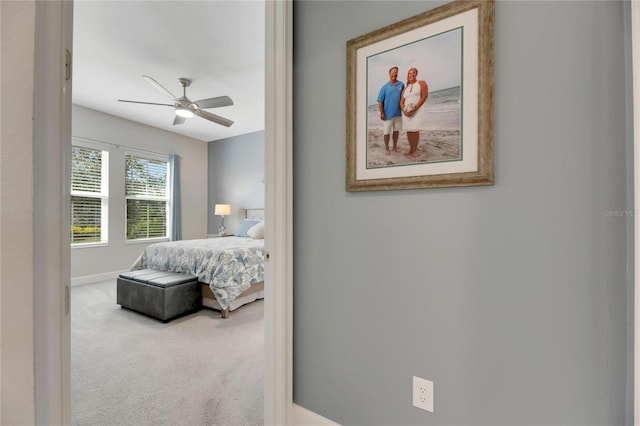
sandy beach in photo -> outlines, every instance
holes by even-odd
[[[455,87],[430,94],[429,98],[423,107],[425,116],[425,130],[421,130],[418,148],[418,157],[410,157],[405,155],[409,148],[406,132],[400,131],[398,143],[399,152],[392,151],[393,143],[391,137],[389,144],[391,151],[389,155],[385,153],[382,123],[377,105],[373,105],[368,108],[367,163],[367,168],[373,168],[409,164],[459,160],[461,156],[460,117],[460,87]]]

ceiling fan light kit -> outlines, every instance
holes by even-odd
[[[178,116],[185,118],[192,118],[194,115],[194,113],[187,109],[181,106],[176,106],[175,113]]]
[[[118,99],[119,102],[124,102],[154,105],[168,106],[174,108],[176,116],[172,125],[183,124],[186,118],[191,118],[195,115],[223,126],[230,127],[234,122],[228,119],[203,110],[204,109],[221,107],[233,105],[233,101],[227,96],[221,96],[203,99],[195,102],[190,100],[186,95],[186,88],[190,86],[192,80],[185,78],[179,78],[178,80],[183,89],[183,96],[177,98],[159,83],[149,76],[142,76],[146,81],[166,96],[173,100],[175,104],[162,104],[149,102],[125,100]]]

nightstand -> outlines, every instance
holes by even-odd
[[[232,234],[228,234],[221,236],[217,234],[209,234],[208,233],[207,238],[216,238],[229,237],[234,235]]]

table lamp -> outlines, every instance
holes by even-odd
[[[221,216],[221,225],[218,231],[219,236],[223,236],[226,235],[226,229],[224,225],[224,217],[230,215],[231,211],[230,205],[228,204],[215,204],[214,213],[216,215]]]

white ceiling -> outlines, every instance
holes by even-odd
[[[74,4],[73,103],[92,109],[205,141],[211,141],[253,132],[264,129],[265,8],[263,1],[81,1],[76,0]],[[173,126],[174,111],[171,107],[121,103],[119,99],[171,104],[171,100],[143,79],[143,74],[152,77],[176,97],[182,96],[182,88],[177,79],[182,77],[192,79],[191,86],[187,88],[187,96],[193,101],[227,94],[235,105],[206,110],[236,122],[228,128],[198,117],[188,118],[184,124]]]

